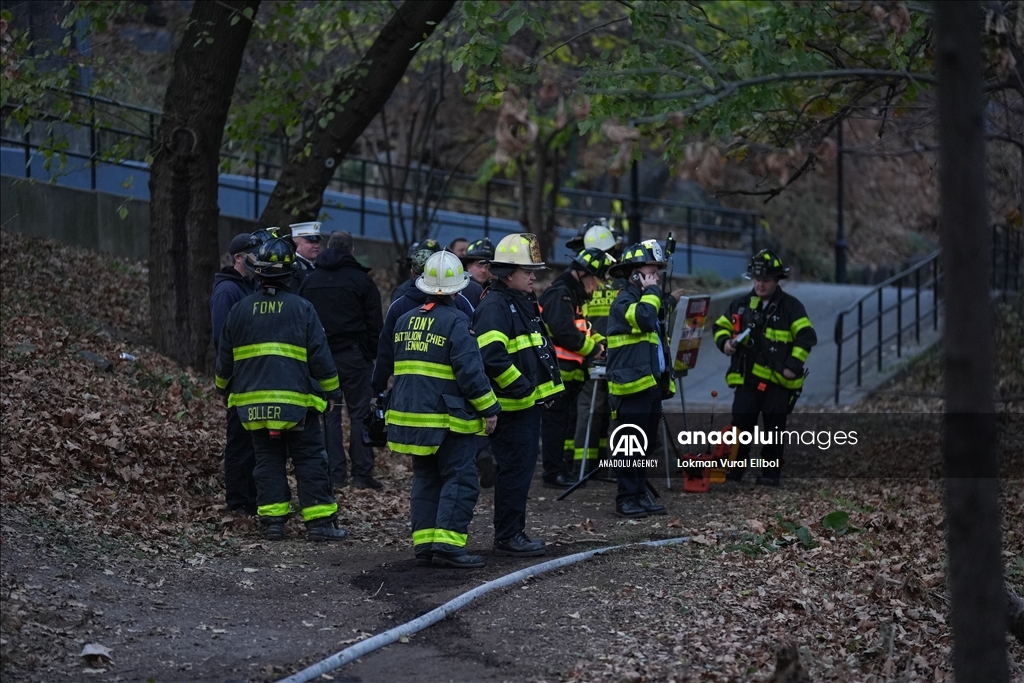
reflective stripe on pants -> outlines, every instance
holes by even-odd
[[[415,545],[418,531],[434,530],[424,541],[431,541],[433,550],[451,555],[464,553],[465,542],[460,537],[467,533],[479,492],[478,477],[476,467],[477,440],[475,436],[448,432],[435,454],[420,456],[412,456],[413,476],[410,511],[413,536]],[[459,541],[456,543],[447,543],[440,539]]]
[[[305,417],[305,429],[282,431],[278,438],[271,438],[268,430],[263,429],[251,431],[256,461],[254,477],[256,483],[258,506],[265,506],[284,503],[290,500],[290,491],[287,478],[286,461],[290,457],[293,463],[301,509],[334,505],[334,500],[328,472],[328,465],[318,413],[310,410]]]

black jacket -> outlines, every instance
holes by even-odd
[[[218,347],[221,334],[231,308],[238,302],[255,291],[252,281],[241,276],[231,265],[222,269],[215,274],[213,288],[210,299],[210,308],[213,338],[216,351]]]
[[[544,330],[535,299],[496,280],[491,285],[474,314],[473,328],[479,345],[488,377],[503,411],[524,410],[542,402],[564,389],[553,347]]]
[[[464,434],[477,434],[484,430],[484,418],[499,413],[501,409],[485,374],[480,352],[469,326],[469,321],[450,298],[430,296],[422,305],[405,313],[398,319],[394,334],[395,382],[387,415],[389,448],[394,452],[423,456],[435,453],[449,431]]]
[[[316,268],[307,274],[297,293],[312,303],[323,325],[332,353],[357,345],[366,359],[371,360],[375,357],[383,322],[379,289],[368,274],[369,269],[361,265],[349,252],[336,249],[327,249],[320,254],[316,261]]]
[[[655,284],[641,290],[638,284],[628,283],[614,300],[608,318],[608,355],[607,376],[610,393],[616,395],[633,394],[662,384],[665,391],[671,391],[672,364],[669,360],[665,329],[658,319],[662,306],[662,290]]]
[[[392,292],[391,297],[391,303],[394,303],[403,296],[407,294],[411,291],[418,291],[414,285],[417,275],[404,281],[398,285],[396,287]]]
[[[795,391],[802,388],[805,362],[811,349],[817,342],[817,336],[802,303],[779,287],[768,301],[763,302],[753,291],[732,301],[726,312],[715,323],[714,341],[721,351],[727,340],[749,328],[750,335],[731,358],[731,364],[726,377],[727,384],[732,387],[744,384],[757,384],[765,380]],[[797,376],[790,380],[783,375],[784,369],[789,369]],[[735,329],[735,316],[739,316],[739,330]]]
[[[586,322],[583,317],[582,307],[589,298],[584,286],[568,269],[555,280],[540,297],[541,315],[556,351],[563,381],[584,381],[583,367],[587,357],[593,353],[598,343],[603,340],[603,336],[590,334],[580,327],[586,328]]]
[[[308,301],[281,288],[265,288],[247,297],[232,308],[220,339],[215,380],[218,390],[228,395],[228,407],[235,407],[246,430],[264,429],[283,430],[292,428],[304,419],[310,408],[324,413],[328,400],[340,398],[339,379],[323,329],[315,311]]]
[[[371,381],[371,386],[374,393],[379,393],[385,390],[394,368],[394,334],[396,323],[401,316],[410,311],[423,305],[427,300],[429,295],[414,287],[410,291],[392,303],[387,312],[382,333],[377,348],[376,362],[374,368]],[[467,321],[471,321],[473,317],[473,308],[469,301],[459,293],[454,300],[454,306],[466,315]]]
[[[477,282],[474,279],[470,278],[466,288],[461,293],[470,303],[474,309],[478,307],[483,295],[484,288]]]

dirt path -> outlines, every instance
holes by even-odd
[[[480,583],[556,556],[613,543],[679,534],[683,529],[667,527],[669,517],[625,523],[610,514],[614,484],[593,482],[562,503],[553,500],[557,492],[541,488],[537,479],[530,504],[530,534],[547,539],[552,550],[547,558],[520,560],[491,556],[489,527],[492,493],[484,491],[470,533],[470,549],[482,553],[489,562],[485,569],[460,571],[415,567],[409,549],[377,548],[363,541],[327,546],[310,544],[297,535],[282,543],[266,543],[252,530],[237,549],[202,549],[176,557],[149,554],[102,538],[70,538],[57,529],[12,510],[4,515],[2,542],[3,564],[5,680],[51,680],[84,675],[79,653],[85,642],[97,642],[112,650],[115,662],[106,671],[84,674],[94,681],[193,681],[272,680],[329,655],[366,634],[374,634],[410,620]],[[471,607],[510,625],[507,629],[470,629],[459,615],[415,637],[412,643],[392,646],[340,671],[341,680],[530,680],[558,673],[565,662],[521,656],[520,650],[533,642],[516,635],[517,623],[530,624],[532,618],[498,593]],[[674,514],[697,526],[714,506],[699,514],[686,508],[701,508],[716,496],[683,498],[669,494]]]

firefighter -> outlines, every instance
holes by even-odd
[[[488,260],[494,256],[494,248],[489,238],[485,237],[469,244],[464,255],[460,257],[464,267],[471,277],[474,283],[480,287],[473,292],[477,295],[475,300],[468,296],[474,308],[478,306],[483,295],[483,290],[490,278],[489,265]]]
[[[412,537],[417,565],[470,568],[485,566],[482,557],[466,553],[467,532],[479,493],[476,468],[476,433],[489,434],[494,430],[501,407],[491,389],[467,315],[456,308],[453,297],[469,283],[458,256],[444,250],[429,257],[422,275],[414,282],[417,289],[429,295],[423,304],[399,317],[394,334],[394,382],[391,401],[386,415],[389,448],[394,452],[413,455],[413,480],[411,498]]]
[[[581,459],[586,458],[588,471],[600,458],[605,457],[610,423],[607,384],[604,380],[587,379],[579,393],[577,404],[577,421],[573,447],[574,471],[578,471]],[[589,222],[580,229],[577,239],[567,243],[571,247],[578,243],[581,248],[599,248],[616,260],[621,254],[624,238],[622,232],[609,226],[606,218]],[[612,303],[621,289],[612,282],[603,282],[582,307],[583,315],[594,333],[607,336],[607,319]],[[589,438],[587,440],[587,424],[592,402],[594,415]],[[593,388],[596,382],[597,386],[596,395]]]
[[[621,254],[624,244],[625,236],[623,232],[613,225],[614,219],[610,221],[604,218],[589,221],[579,228],[574,238],[568,241],[566,245],[573,253],[577,253],[582,249],[595,247],[601,249],[617,259]]]
[[[670,390],[673,380],[664,325],[659,316],[663,303],[658,271],[666,265],[663,249],[655,240],[647,240],[626,248],[622,261],[610,267],[610,275],[625,279],[625,286],[613,303],[608,318],[608,355],[607,376],[614,427],[633,425],[644,433],[647,445],[654,445],[662,412],[661,401]],[[618,490],[616,500],[616,514],[622,517],[639,518],[666,513],[665,507],[656,501],[648,490],[644,467],[617,467]],[[613,457],[621,457],[616,443],[609,443]]]
[[[258,284],[258,291],[241,300],[231,310],[220,339],[215,381],[217,388],[228,396],[227,407],[236,409],[244,428],[251,434],[255,453],[254,477],[257,491],[257,512],[267,540],[282,540],[291,497],[286,470],[286,458],[292,458],[302,515],[311,541],[335,541],[344,539],[347,533],[335,525],[337,506],[333,496],[319,417],[340,397],[339,382],[327,339],[312,304],[287,290],[296,260],[294,249],[286,239],[276,238],[263,243],[256,254],[246,256],[246,263]]]
[[[726,377],[727,384],[735,389],[732,411],[732,425],[741,431],[752,431],[762,414],[765,431],[784,430],[787,417],[792,410],[803,386],[804,366],[810,351],[818,339],[802,303],[782,290],[778,283],[791,272],[774,252],[764,249],[753,256],[748,266],[746,277],[754,282],[752,291],[732,301],[728,309],[715,323],[715,344],[732,359]],[[779,486],[783,453],[782,443],[762,446],[761,459],[777,462],[778,466],[762,468],[756,484]],[[746,459],[751,451],[749,443],[739,445],[737,459]],[[735,469],[727,472],[727,478],[734,481],[742,479],[743,469]]]
[[[581,309],[602,283],[614,259],[599,248],[592,247],[581,251],[572,261],[569,268],[552,283],[540,298],[542,317],[554,346],[564,390],[553,397],[551,406],[542,415],[541,441],[542,445],[543,485],[549,488],[566,488],[576,482],[569,468],[572,461],[573,443],[577,420],[576,402],[578,393],[584,382],[588,363],[604,358],[604,335],[592,333]]]
[[[423,272],[422,268],[427,258],[432,254],[438,252],[441,248],[438,242],[432,239],[426,239],[411,245],[405,258],[399,260],[409,271],[410,277],[398,285],[393,291],[391,297],[391,303],[395,302],[413,287],[418,276]]]
[[[474,315],[474,327],[486,371],[502,409],[495,429],[491,435],[491,447],[495,462],[495,555],[533,557],[546,553],[544,541],[530,539],[525,532],[527,498],[539,451],[541,405],[549,402],[563,389],[556,359],[543,327],[532,286],[535,281],[535,271],[545,268],[536,236],[528,233],[507,235],[498,243],[490,267],[492,279],[488,291]]]

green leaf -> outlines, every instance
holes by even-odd
[[[836,510],[824,516],[821,523],[824,528],[836,531],[844,530],[848,527],[849,521],[849,514],[843,511]]]

